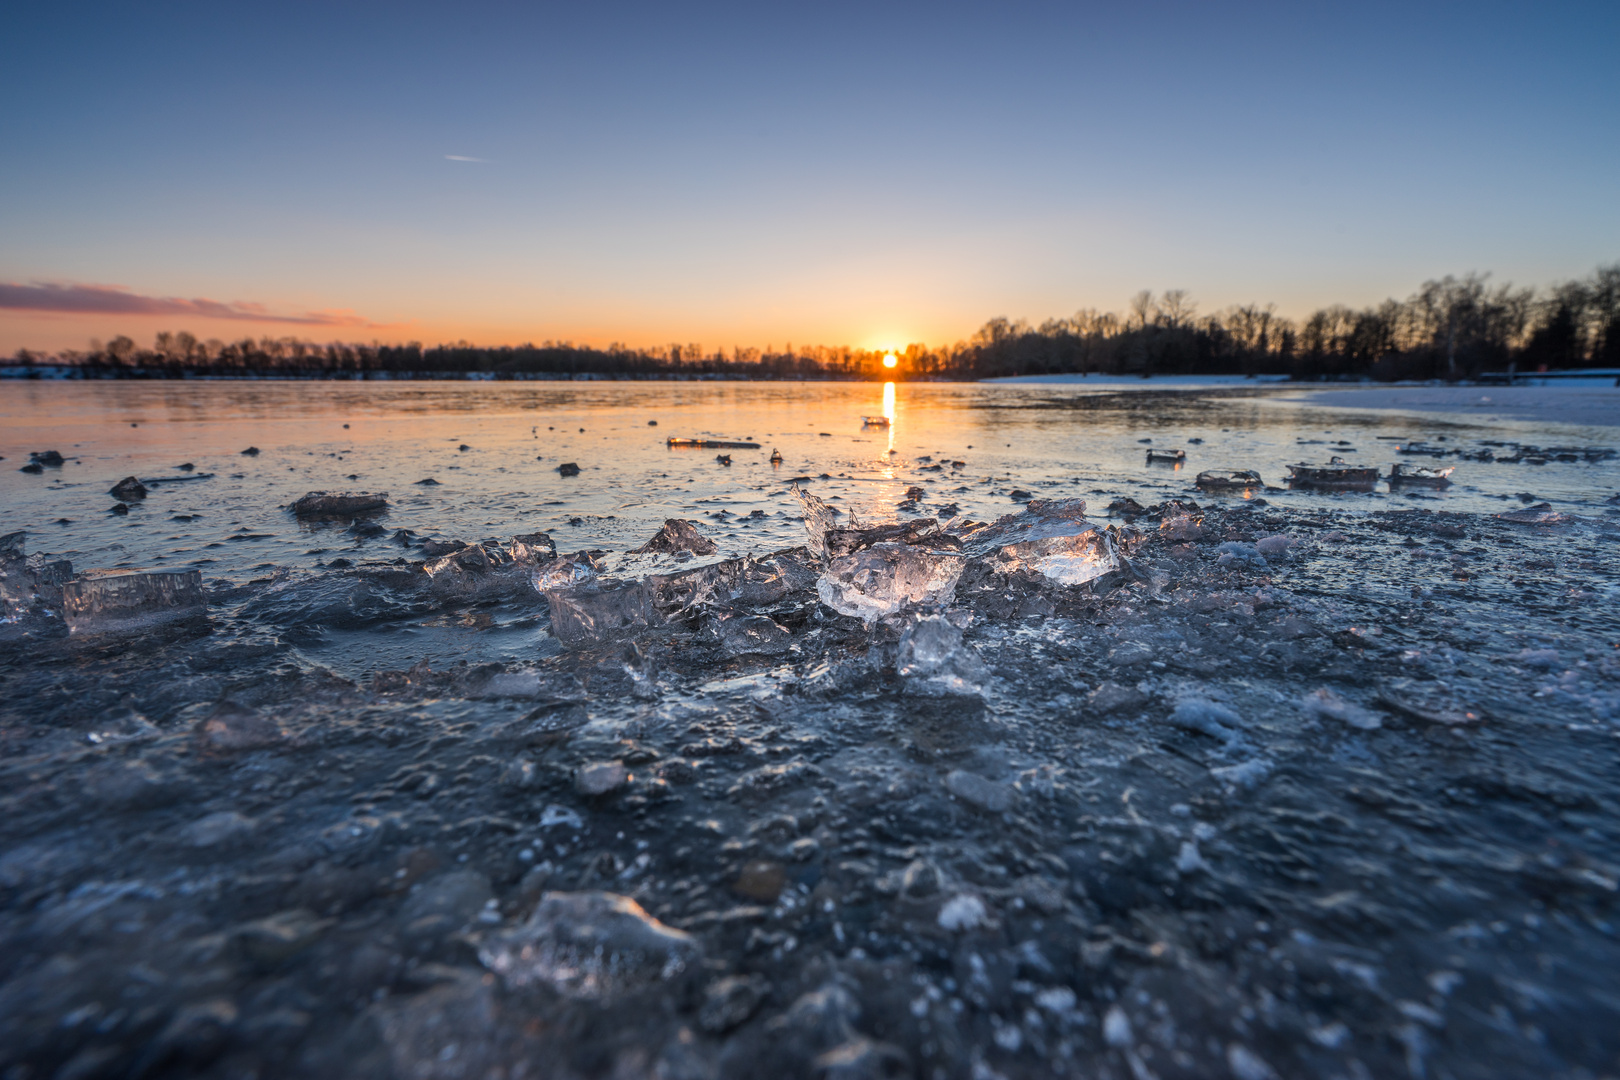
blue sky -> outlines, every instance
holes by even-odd
[[[188,328],[204,337],[286,332],[309,338],[739,344],[952,342],[995,314],[1039,320],[1083,307],[1120,308],[1137,289],[1187,288],[1206,312],[1234,302],[1274,301],[1285,314],[1406,294],[1425,278],[1480,269],[1525,285],[1578,276],[1620,257],[1620,4],[1286,4],[338,5],[37,5],[7,14],[7,107],[0,111],[0,284],[0,348],[84,346],[89,337]]]

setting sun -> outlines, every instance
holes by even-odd
[[[885,368],[893,369],[897,366],[898,362],[897,356],[891,352],[884,356],[882,362]]]

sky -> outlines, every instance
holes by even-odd
[[[1552,284],[1620,257],[1620,4],[1592,3],[915,3],[716,4],[650,3],[63,3],[10,9],[0,131],[0,350],[81,348],[123,332],[145,345],[159,329],[230,340],[267,334],[316,340],[737,346],[950,344],[997,315],[1039,321],[1088,308],[1120,310],[1138,289],[1186,289],[1205,313],[1234,303],[1269,302],[1295,318],[1329,302],[1362,305],[1408,295],[1425,279],[1477,270],[1523,285]]]

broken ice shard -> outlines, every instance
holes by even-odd
[[[1050,538],[1079,536],[1091,529],[1085,522],[1085,501],[1077,499],[1058,500],[1032,500],[1021,512],[1004,516],[990,524],[970,527],[960,533],[962,551],[969,556],[984,556],[1003,546]]]
[[[950,602],[964,566],[964,559],[953,554],[939,554],[902,544],[882,543],[852,554],[833,559],[816,584],[821,601],[840,613],[861,618],[869,624],[884,616],[915,606],[941,606]]]
[[[819,498],[803,490],[795,483],[791,489],[801,503],[804,513],[804,521],[808,536],[808,547],[815,556],[821,559],[829,558],[826,543],[826,535],[828,531],[836,528],[837,511]]]
[[[598,573],[598,565],[588,552],[578,552],[542,562],[532,576],[531,580],[537,591],[548,593],[554,590],[581,587],[595,580]]]
[[[13,620],[29,603],[32,593],[32,582],[28,574],[25,552],[26,532],[19,531],[0,536],[0,619]]]
[[[118,482],[114,487],[110,489],[109,494],[120,500],[126,501],[145,498],[149,491],[135,476],[129,476]]]
[[[816,580],[816,572],[809,564],[804,549],[793,549],[757,559],[751,557],[729,560],[667,575],[651,575],[646,580],[658,608],[666,613],[701,606],[727,606],[734,602],[753,607],[776,604],[791,593],[810,588]]]
[[[709,629],[729,656],[756,655],[783,655],[792,643],[792,633],[765,614],[745,614],[728,611],[716,611],[709,623]]]
[[[564,645],[571,648],[585,648],[606,642],[629,639],[662,622],[662,617],[653,605],[650,593],[644,584],[638,583],[604,587],[586,586],[569,589],[553,589],[544,593],[549,601],[552,633]]]
[[[895,670],[906,682],[906,693],[933,696],[978,694],[989,672],[974,648],[964,642],[962,632],[941,616],[928,616],[919,619],[903,633],[899,643]]]
[[[1520,524],[1547,525],[1568,523],[1575,520],[1574,516],[1553,510],[1549,503],[1541,502],[1523,509],[1495,515],[1499,520]]]
[[[644,554],[685,552],[695,555],[710,555],[717,551],[716,545],[697,531],[693,522],[683,519],[667,519],[658,532],[645,544],[632,550],[631,554]]]
[[[1050,537],[1002,546],[993,553],[989,561],[1004,573],[1025,571],[1039,574],[1055,584],[1069,586],[1084,584],[1123,566],[1117,547],[1109,533],[1094,528],[1077,535]]]
[[[207,610],[198,570],[152,569],[148,570],[93,570],[63,585],[63,615],[72,633],[124,632],[142,629],[173,620],[202,614]]]
[[[577,999],[598,999],[677,976],[701,956],[701,946],[692,936],[661,923],[630,898],[607,892],[546,892],[526,924],[488,941],[479,950],[480,961],[513,988],[542,983],[559,993]]]
[[[336,492],[314,491],[307,494],[293,503],[290,508],[297,517],[343,517],[380,510],[387,508],[387,493],[347,492]]]
[[[1210,470],[1199,473],[1195,481],[1195,487],[1207,491],[1243,491],[1262,488],[1263,484],[1260,475],[1255,470]]]
[[[548,534],[542,532],[514,536],[507,548],[507,552],[516,562],[538,563],[555,558],[556,554],[555,544]]]

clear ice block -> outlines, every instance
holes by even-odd
[[[601,999],[626,990],[673,978],[701,957],[701,947],[694,937],[661,923],[630,898],[607,892],[546,892],[526,924],[486,942],[479,950],[480,961],[513,988],[541,983],[566,996],[578,999]]]
[[[206,603],[199,570],[176,569],[92,570],[63,585],[63,616],[73,634],[137,631],[168,621],[206,613]]]
[[[833,560],[816,583],[821,601],[842,614],[858,617],[870,624],[880,618],[913,607],[941,606],[950,602],[965,564],[961,556],[931,552],[903,544],[883,543]]]

